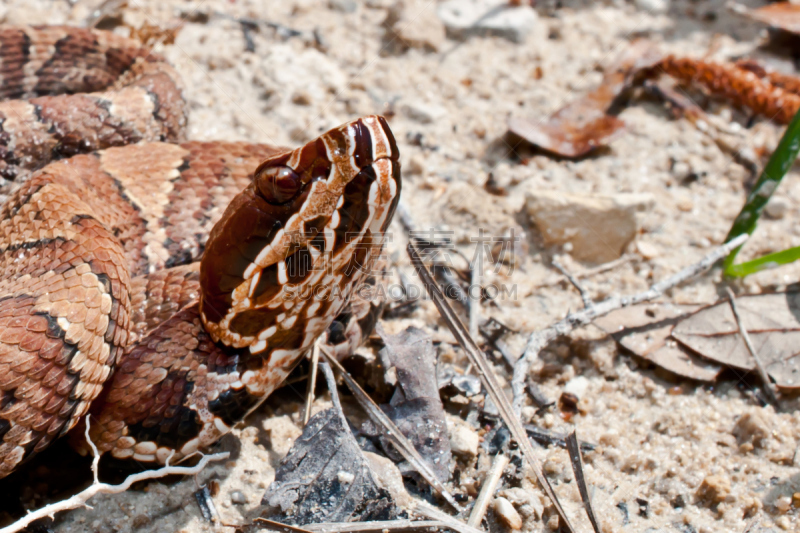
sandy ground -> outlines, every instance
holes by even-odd
[[[495,235],[511,227],[526,231],[526,252],[512,273],[486,271],[486,280],[517,287],[515,295],[483,310],[521,333],[506,339],[517,352],[524,347],[525,333],[549,324],[582,304],[579,297],[549,265],[555,255],[575,271],[588,266],[571,260],[568,250],[546,245],[523,211],[525,192],[540,190],[593,194],[639,193],[652,195],[652,206],[639,215],[637,237],[626,251],[634,256],[625,265],[584,280],[593,297],[635,292],[701,258],[723,239],[744,198],[749,173],[686,120],[674,120],[661,103],[636,101],[621,112],[629,131],[602,153],[573,163],[538,154],[524,164],[503,155],[506,120],[512,116],[542,118],[599,83],[603,70],[633,37],[647,37],[668,51],[722,59],[757,50],[765,35],[762,27],[728,14],[722,1],[629,2],[540,2],[538,19],[522,44],[494,37],[436,41],[435,1],[404,4],[408,28],[433,35],[436,50],[398,47],[383,27],[389,8],[404,1],[247,0],[134,0],[123,11],[124,24],[168,27],[183,22],[174,44],[159,47],[184,77],[191,109],[190,138],[240,140],[296,145],[345,120],[371,113],[388,113],[401,149],[405,183],[402,198],[420,227],[452,232],[461,249],[471,257],[480,227]],[[582,438],[600,445],[585,456],[586,472],[603,532],[741,532],[756,518],[752,532],[800,530],[795,493],[800,493],[800,420],[795,399],[781,413],[755,405],[746,383],[728,380],[707,387],[668,377],[619,352],[597,329],[589,327],[548,348],[532,369],[543,390],[554,399],[575,376],[586,377],[581,414],[566,422],[555,412],[538,415],[528,406],[523,414],[534,423],[562,432],[577,428]],[[283,393],[279,402],[269,402],[220,446],[237,451],[231,461],[205,470],[198,480],[218,479],[221,488],[215,500],[225,523],[242,524],[258,515],[261,496],[274,477],[274,468],[299,434],[303,383],[295,393]],[[204,523],[192,496],[194,480],[168,485],[153,482],[140,491],[92,500],[93,508],[67,513],[55,525],[58,532],[234,531]],[[763,221],[744,255],[750,257],[800,244],[800,181],[795,167],[776,194],[788,207],[781,219]],[[0,14],[6,23],[83,23],[100,2],[28,0],[2,3]],[[565,451],[552,448],[538,452],[578,530],[589,531]],[[778,290],[798,281],[800,264],[753,275],[736,287],[742,294]],[[711,303],[724,293],[717,273],[673,290],[668,299],[683,303]],[[549,531],[554,522],[535,510],[545,496],[526,481],[523,496],[513,492],[527,531]],[[769,153],[781,130],[768,122],[736,133],[742,145]],[[386,329],[398,330],[412,323],[429,328],[439,340],[451,340],[428,303],[408,319],[390,321]],[[490,458],[459,459],[463,486],[478,484]],[[254,51],[248,51],[241,17],[297,30],[291,37],[263,24],[249,34]],[[402,230],[395,224],[392,252],[405,265]],[[742,118],[721,104],[710,108],[724,123]],[[490,172],[507,196],[490,195],[482,187]],[[445,346],[443,356],[461,362],[461,356]],[[776,56],[778,67],[791,70],[791,62]],[[489,527],[499,532],[506,528],[491,517]],[[232,504],[235,491],[246,503]]]

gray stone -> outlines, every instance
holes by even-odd
[[[346,13],[353,13],[357,10],[358,4],[355,0],[329,0],[328,4],[329,8],[335,11]]]
[[[787,199],[782,197],[772,197],[765,208],[765,213],[769,218],[776,219],[781,219],[785,216],[789,209],[790,205]]]
[[[240,491],[232,491],[230,494],[230,499],[233,504],[239,505],[243,505],[247,503],[247,499],[245,495]]]
[[[570,250],[572,257],[581,261],[600,263],[611,261],[621,256],[624,249],[634,238],[638,230],[636,212],[644,210],[653,205],[655,199],[649,194],[620,194],[612,196],[592,195],[578,195],[555,191],[532,190],[527,193],[525,209],[530,218],[540,231],[545,243],[563,245]]]
[[[462,0],[450,0],[439,5],[438,14],[446,29],[448,37],[461,40],[476,36],[496,36],[505,38],[516,43],[522,43],[533,30],[538,20],[536,12],[528,5],[511,6],[504,0],[479,0],[472,2],[466,2]]]

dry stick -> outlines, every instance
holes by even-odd
[[[480,272],[477,264],[471,264],[470,267],[470,286],[468,291],[469,301],[469,313],[468,317],[469,321],[469,329],[470,335],[477,339],[479,332],[480,310],[480,290],[478,296],[473,296],[473,292],[475,288],[480,286]],[[477,263],[477,261],[472,262]]]
[[[763,385],[763,388],[768,401],[776,408],[778,407],[778,400],[772,387],[770,379],[761,360],[752,344],[751,339],[747,330],[744,326],[737,308],[736,300],[734,294],[730,288],[726,287],[730,305],[732,311],[740,333],[745,343],[747,348],[754,360]]]
[[[331,366],[340,374],[358,402],[381,431],[383,435],[394,445],[397,450],[436,491],[440,493],[453,508],[460,512],[464,509],[457,503],[413,445],[404,435],[394,423],[378,406],[340,364],[338,360],[330,354],[325,347],[320,345],[320,351]]]
[[[314,346],[312,350],[311,366],[308,381],[308,386],[303,421],[303,426],[307,425],[310,418],[311,410],[314,399],[314,393],[316,385],[319,361],[319,340]]]
[[[135,483],[145,480],[161,478],[170,475],[194,475],[202,471],[209,462],[220,461],[228,458],[230,453],[226,452],[209,455],[203,455],[197,465],[191,467],[169,466],[169,459],[164,467],[131,475],[118,485],[112,485],[98,482],[98,467],[100,455],[92,440],[88,438],[90,422],[88,414],[86,420],[86,436],[94,457],[92,467],[94,481],[89,487],[67,499],[41,508],[28,514],[12,524],[0,529],[0,533],[15,533],[23,530],[33,522],[48,517],[53,519],[55,513],[83,507],[92,508],[87,503],[89,499],[98,494],[118,494],[126,491]]]
[[[445,523],[448,527],[459,533],[484,533],[483,530],[470,526],[449,515],[425,501],[420,499],[412,498],[414,505],[412,511],[415,515],[438,521]]]
[[[524,383],[531,364],[546,345],[553,340],[593,321],[597,318],[615,310],[660,297],[664,292],[701,273],[709,268],[747,240],[748,235],[743,234],[717,248],[698,262],[685,268],[674,275],[653,285],[646,291],[634,295],[622,296],[613,296],[597,303],[593,303],[588,307],[577,313],[570,313],[563,319],[542,330],[533,332],[529,337],[524,354],[515,364],[512,381],[512,387],[514,398],[514,411],[519,413],[525,396]]]
[[[510,463],[508,458],[503,452],[496,455],[483,483],[480,493],[476,499],[469,517],[467,524],[473,527],[480,527],[481,523],[486,512],[491,499],[494,495],[506,467]]]
[[[573,274],[554,258],[551,264],[564,275],[568,280],[579,292],[585,308],[591,306],[593,302],[591,297],[588,292]]]
[[[567,436],[565,440],[575,476],[576,482],[587,514],[595,533],[602,533],[598,524],[591,504],[591,500],[588,491],[584,474],[582,459],[579,442],[575,430]]]
[[[503,391],[491,366],[452,308],[421,259],[413,243],[409,243],[407,249],[410,258],[437,309],[475,368],[483,386],[497,407],[500,414],[531,467],[539,484],[551,500],[561,520],[562,525],[571,533],[575,532],[552,487],[542,471],[531,444],[523,428],[520,420],[513,410],[511,404]]]
[[[331,522],[315,524],[307,524],[302,527],[286,524],[258,517],[254,521],[261,525],[278,532],[309,533],[351,533],[414,532],[418,531],[428,533],[437,529],[446,528],[461,531],[452,527],[450,523],[437,520],[428,520],[416,521],[404,519],[381,521],[353,522]]]

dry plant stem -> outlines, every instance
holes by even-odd
[[[439,509],[424,501],[419,499],[414,499],[414,506],[411,510],[415,515],[444,523],[449,528],[460,533],[484,533],[483,530],[473,527],[447,514]]]
[[[778,407],[778,400],[767,372],[753,345],[748,332],[742,322],[737,306],[734,294],[730,288],[726,287],[730,305],[732,312],[736,321],[739,332],[743,339],[748,350],[754,359],[763,387],[768,402],[776,408]]]
[[[473,264],[470,269],[470,287],[468,292],[469,298],[469,331],[473,338],[477,338],[479,333],[480,309],[480,292],[476,297],[473,293],[476,287],[480,287],[480,274],[478,266]]]
[[[698,262],[683,269],[674,275],[653,285],[647,290],[638,294],[623,296],[613,296],[597,303],[593,303],[588,307],[577,313],[570,313],[563,319],[542,330],[533,332],[529,337],[524,354],[515,364],[512,381],[512,388],[514,396],[514,410],[519,414],[525,397],[524,383],[531,364],[537,357],[540,351],[551,341],[589,323],[597,318],[618,309],[658,298],[666,291],[705,271],[746,241],[748,236],[744,234],[720,246]]]
[[[407,532],[423,532],[427,533],[444,528],[451,529],[446,523],[440,521],[430,520],[423,521],[401,520],[392,520],[390,521],[378,521],[355,523],[334,523],[312,524],[306,526],[309,531],[317,533],[379,533],[388,532],[392,533]]]
[[[552,260],[552,265],[564,275],[568,280],[579,292],[585,308],[589,307],[593,303],[591,297],[586,289],[582,285],[577,278],[555,259]]]
[[[53,518],[56,513],[83,507],[92,508],[87,503],[89,499],[98,494],[118,494],[126,491],[134,484],[140,481],[160,478],[170,475],[195,475],[204,469],[209,462],[220,461],[229,458],[229,453],[225,452],[209,455],[203,455],[197,465],[191,467],[169,466],[169,459],[165,466],[156,470],[151,470],[131,475],[118,485],[112,485],[98,482],[98,467],[100,455],[95,445],[88,437],[90,423],[88,414],[86,420],[86,437],[94,456],[92,466],[94,481],[88,488],[69,498],[41,508],[28,514],[24,517],[10,525],[0,529],[0,533],[13,533],[21,531],[34,522],[47,517]]]
[[[595,533],[602,533],[595,516],[591,503],[591,501],[585,479],[583,467],[581,451],[576,432],[572,431],[565,439],[577,485],[584,505],[585,510]]]
[[[469,517],[467,524],[473,527],[479,527],[484,517],[490,502],[494,495],[506,467],[510,463],[508,458],[504,453],[499,453],[495,457],[483,483],[480,493],[476,499]]]
[[[445,322],[474,366],[483,386],[497,407],[500,414],[531,468],[540,486],[550,499],[561,520],[562,526],[571,533],[575,531],[549,482],[543,473],[536,455],[518,416],[513,410],[511,404],[505,394],[493,369],[445,297],[420,257],[413,243],[409,243],[407,250],[413,265]]]
[[[314,399],[314,393],[316,385],[319,362],[319,340],[314,346],[312,350],[312,355],[310,365],[310,369],[308,381],[308,386],[303,421],[303,426],[307,425],[311,415],[311,410]]]
[[[460,512],[464,509],[457,503],[419,453],[394,423],[378,406],[340,364],[327,350],[324,346],[320,346],[320,351],[330,365],[340,374],[358,402],[381,431],[384,436],[394,445],[397,450],[434,489],[441,494],[452,507]],[[338,404],[338,396],[334,403]]]

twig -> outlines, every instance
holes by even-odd
[[[411,510],[415,515],[442,522],[455,531],[459,533],[484,533],[483,530],[473,527],[449,515],[425,501],[417,498],[413,498],[414,507]]]
[[[570,522],[547,478],[543,474],[541,467],[518,416],[513,410],[511,404],[503,391],[498,379],[488,361],[448,302],[420,257],[413,243],[409,243],[407,249],[413,265],[442,317],[476,369],[478,376],[489,395],[529,464],[540,486],[550,499],[558,514],[564,528],[571,533],[575,531]]]
[[[737,308],[736,300],[734,294],[730,288],[726,287],[727,292],[731,309],[738,327],[739,332],[743,339],[747,348],[754,360],[763,385],[763,388],[768,401],[776,408],[778,407],[778,400],[776,396],[767,372],[751,341],[748,331],[744,326]]]
[[[470,335],[477,339],[479,332],[480,310],[480,289],[478,292],[478,296],[474,295],[475,288],[480,286],[480,271],[478,261],[474,261],[470,266],[470,286],[468,291],[469,301],[468,313],[469,323],[469,327]]]
[[[530,438],[531,438],[540,444],[548,445],[553,444],[562,448],[567,448],[567,440],[565,436],[553,433],[537,426],[527,424],[524,426]],[[596,449],[596,445],[588,442],[580,441],[579,444],[581,451],[592,451]]]
[[[441,521],[433,520],[416,521],[408,520],[392,520],[390,521],[378,521],[355,523],[334,523],[312,524],[305,526],[308,530],[317,533],[376,533],[389,532],[393,533],[406,532],[423,532],[428,533],[442,528],[453,529],[449,524]]]
[[[660,297],[664,292],[705,271],[747,240],[748,236],[744,234],[720,246],[698,262],[683,269],[674,275],[653,285],[646,291],[634,295],[622,296],[613,296],[575,313],[570,313],[563,319],[542,330],[533,332],[529,337],[524,354],[515,364],[512,381],[515,412],[519,413],[525,394],[524,386],[530,365],[549,342],[561,336],[568,334],[577,328],[589,324],[597,318],[618,309]]]
[[[314,393],[316,385],[319,361],[319,350],[318,341],[314,346],[312,350],[312,356],[310,366],[311,364],[309,375],[305,407],[303,419],[303,426],[307,425],[310,418],[311,409],[314,399]]]
[[[191,467],[175,466],[169,466],[168,461],[164,467],[156,470],[150,470],[128,476],[122,484],[112,485],[98,482],[97,467],[100,455],[92,440],[88,438],[89,428],[89,415],[86,419],[86,429],[87,441],[92,450],[94,456],[92,467],[94,481],[89,487],[67,499],[48,505],[30,513],[12,524],[0,529],[0,533],[15,533],[23,530],[29,525],[38,520],[48,517],[53,518],[56,513],[83,507],[89,507],[88,500],[98,494],[118,494],[126,491],[134,484],[144,480],[156,479],[171,475],[195,475],[204,469],[209,462],[220,461],[229,458],[229,453],[225,452],[209,455],[202,455],[197,465]]]
[[[598,524],[591,504],[591,500],[589,495],[583,470],[582,458],[577,436],[575,430],[566,437],[566,444],[574,472],[577,485],[587,514],[595,533],[602,533]]]
[[[451,506],[460,512],[464,509],[457,503],[416,449],[388,416],[383,412],[333,356],[327,352],[326,347],[320,345],[320,351],[324,356],[329,364],[341,375],[346,385],[351,391],[358,402],[381,431],[384,437],[392,443],[398,451],[436,491],[440,493]],[[334,403],[338,403],[338,397]]]
[[[593,303],[592,299],[588,292],[573,274],[554,258],[552,261],[552,265],[564,275],[568,280],[579,292],[585,308],[590,307]]]
[[[499,453],[495,457],[483,483],[479,494],[475,501],[467,523],[470,526],[479,528],[489,504],[494,495],[506,467],[510,463],[508,458],[504,453]]]

